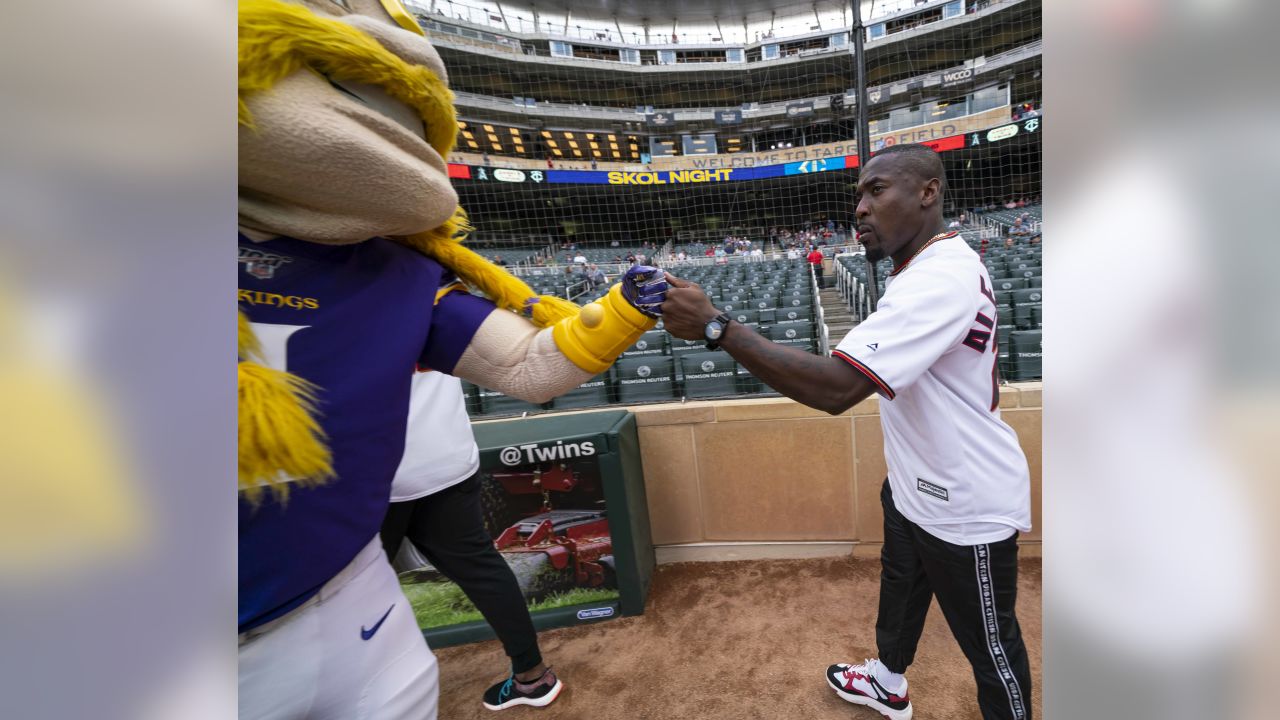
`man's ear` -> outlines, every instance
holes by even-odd
[[[937,202],[940,196],[940,179],[934,178],[926,182],[922,189],[921,207],[928,208]]]

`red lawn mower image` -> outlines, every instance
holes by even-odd
[[[490,482],[499,486],[511,506],[528,505],[527,500],[542,500],[533,513],[516,512],[524,516],[496,535],[495,544],[515,573],[526,596],[531,599],[571,587],[593,588],[617,586],[607,514],[604,509],[554,509],[553,498],[582,500],[584,495],[600,496],[596,482],[586,479],[567,464],[551,462],[526,469],[490,473]]]

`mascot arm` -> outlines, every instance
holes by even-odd
[[[642,333],[654,327],[656,319],[638,311],[624,296],[619,285],[615,285],[606,296],[586,306],[581,313],[561,320],[551,327],[540,330],[529,321],[509,311],[495,310],[483,322],[453,368],[453,374],[472,383],[533,403],[542,403],[577,387],[608,368],[624,350],[634,344]]]

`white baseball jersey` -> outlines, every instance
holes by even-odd
[[[957,545],[974,545],[1002,540],[1015,530],[1030,531],[1029,468],[1014,431],[1000,419],[996,381],[996,310],[989,277],[979,258],[954,232],[935,241],[886,280],[886,289],[877,310],[843,339],[832,353],[866,375],[878,387],[886,460],[895,506],[904,516],[938,538]]]
[[[471,476],[479,467],[479,454],[467,413],[460,379],[443,373],[433,371],[415,373],[412,381],[405,447],[391,490],[391,502],[401,502],[421,498],[452,486]]]

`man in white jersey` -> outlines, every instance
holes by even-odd
[[[951,630],[973,668],[983,718],[1031,718],[1029,666],[1015,613],[1018,532],[1030,530],[1029,470],[1014,431],[1000,420],[996,367],[996,308],[990,280],[979,258],[955,232],[945,232],[942,214],[945,177],[940,158],[925,145],[895,145],[881,151],[864,166],[858,182],[857,236],[872,261],[891,256],[895,266],[877,310],[843,339],[828,358],[775,344],[716,309],[698,286],[667,276],[672,288],[663,306],[664,326],[674,336],[722,348],[770,387],[808,406],[838,415],[875,392],[881,395],[880,409],[888,473],[881,495],[885,518],[879,612],[875,631],[879,659],[830,666],[826,681],[844,700],[871,707],[892,720],[907,720],[913,715],[904,674],[913,660],[931,598],[936,596]]]
[[[512,662],[511,677],[488,688],[482,703],[493,711],[521,705],[546,706],[556,699],[565,685],[543,662],[531,616],[515,575],[497,550],[483,523],[480,506],[479,453],[467,413],[460,379],[443,373],[431,371],[415,373],[411,390],[405,449],[392,486],[391,502],[381,533],[385,553],[392,562],[405,538],[444,576],[458,585],[490,624]]]

